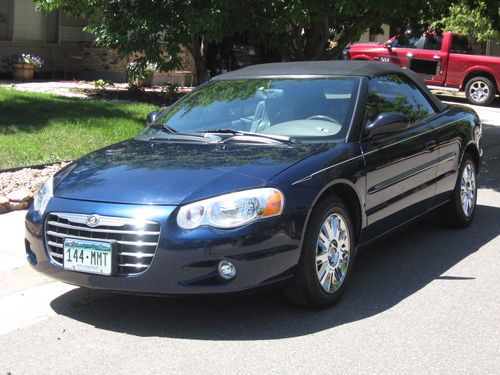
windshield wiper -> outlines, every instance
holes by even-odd
[[[297,143],[297,140],[291,137],[287,136],[258,133],[237,130],[229,128],[223,128],[221,129],[208,130],[201,133],[206,134],[230,134],[234,136],[244,136],[249,137],[260,138],[274,141],[282,143],[291,144]]]
[[[192,142],[214,143],[218,143],[222,140],[220,137],[208,135],[207,136],[198,134],[180,133],[167,133],[163,135],[152,135],[147,141],[169,141]]]
[[[166,134],[158,135],[158,133],[152,135],[148,140],[151,141],[170,141],[199,142],[203,142],[216,143],[221,141],[221,138],[214,135],[206,134],[208,135],[197,133],[186,133],[180,132],[172,128],[166,124],[153,124],[149,127],[163,131]]]

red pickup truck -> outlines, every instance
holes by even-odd
[[[410,68],[421,75],[429,86],[465,91],[466,97],[471,104],[480,105],[488,105],[493,101],[500,88],[500,57],[474,55],[471,47],[466,37],[449,32],[441,33],[427,33],[420,35],[415,35],[410,33],[392,38],[385,43],[356,43],[344,49],[344,58],[356,60],[373,60],[396,64],[402,67]]]

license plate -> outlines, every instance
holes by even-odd
[[[110,275],[113,269],[112,266],[112,243],[108,242],[84,240],[78,239],[66,238],[64,241],[64,268],[68,270],[106,275]]]

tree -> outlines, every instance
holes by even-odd
[[[487,3],[484,1],[479,1],[474,7],[469,1],[462,1],[452,5],[449,9],[449,14],[438,21],[433,23],[435,27],[446,31],[450,31],[474,37],[481,43],[489,39],[496,39],[500,38],[500,31],[498,25],[495,25],[495,19],[490,17],[485,17],[489,12]],[[500,13],[500,6],[497,5],[497,13]]]

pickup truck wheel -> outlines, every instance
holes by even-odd
[[[468,100],[471,104],[476,105],[487,105],[491,103],[494,99],[496,94],[496,89],[495,85],[492,81],[485,77],[480,76],[470,79],[467,83],[465,89],[465,93]]]
[[[319,203],[312,213],[311,219],[305,234],[302,251],[295,277],[284,289],[285,294],[291,303],[305,307],[319,309],[328,307],[337,302],[343,293],[350,278],[355,256],[355,240],[353,234],[353,224],[349,213],[343,201],[335,196],[330,196]]]

